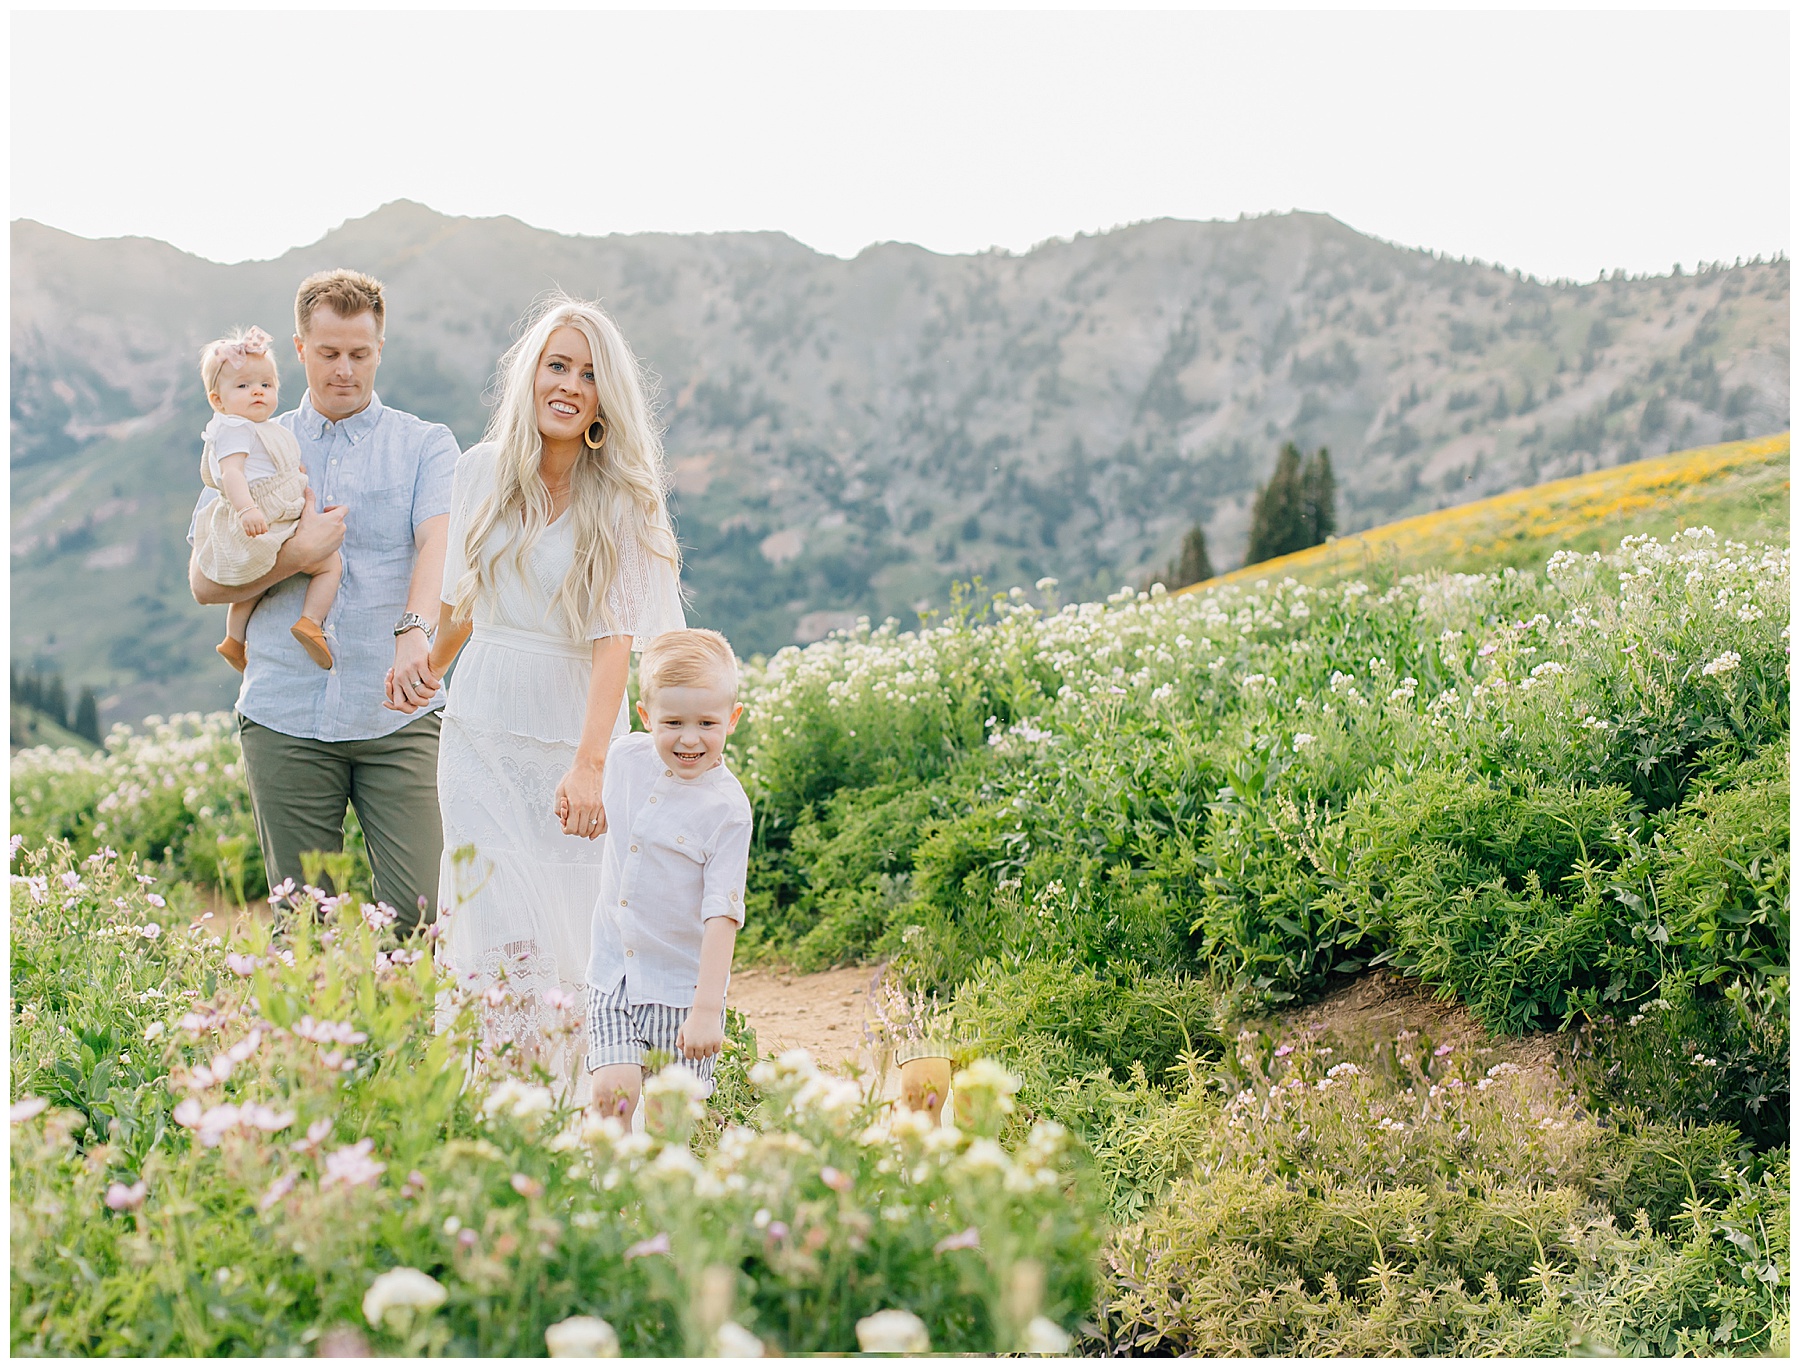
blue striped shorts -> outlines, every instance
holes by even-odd
[[[584,1064],[589,1072],[609,1065],[632,1064],[643,1066],[651,1050],[673,1056],[675,1061],[696,1074],[707,1086],[707,1097],[712,1093],[715,1056],[695,1060],[682,1058],[677,1047],[677,1036],[689,1013],[686,1008],[654,1003],[630,1004],[623,979],[612,990],[601,990],[589,985],[587,1021],[588,1050]]]

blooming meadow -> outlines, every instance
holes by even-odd
[[[14,761],[14,1094],[45,1104],[14,1127],[14,1349],[33,1352],[302,1352],[333,1335],[387,1351],[1056,1350],[1311,1354],[1781,1351],[1787,1340],[1789,556],[1694,529],[1521,570],[1310,586],[1281,578],[1059,607],[1054,584],[959,602],[920,632],[865,625],[746,668],[746,724],[731,744],[758,817],[744,953],[812,967],[884,957],[951,1044],[973,1110],[935,1132],[797,1059],[762,1060],[739,1028],[705,1109],[664,1083],[648,1139],[565,1116],[520,1060],[475,1058],[469,1020],[432,1034],[442,984],[354,902],[225,938],[182,881],[256,889],[234,743],[222,720],[184,719],[112,738],[102,758],[28,751]],[[1495,1039],[1554,1032],[1559,1072],[1406,1031],[1379,1041],[1332,1040],[1271,1018],[1377,967],[1462,1006]]]
[[[959,1077],[964,1127],[930,1128],[850,1079],[824,1076],[801,1051],[762,1061],[740,1028],[721,1067],[721,1097],[709,1111],[677,1068],[649,1081],[646,1133],[568,1110],[517,1058],[481,1058],[468,1002],[441,1033],[432,1028],[445,988],[425,950],[394,945],[389,914],[353,899],[306,895],[277,935],[265,920],[228,934],[212,914],[180,915],[133,859],[102,851],[81,861],[58,846],[15,854],[12,1158],[12,1348],[26,1354],[309,1354],[323,1337],[354,1352],[492,1354],[593,1351],[651,1354],[852,1349],[903,1321],[908,1345],[960,1351],[1060,1351],[1094,1303],[1098,1231],[1067,1132],[1040,1120],[1016,1143],[998,1143],[1018,1082],[997,1065],[975,1064]]]

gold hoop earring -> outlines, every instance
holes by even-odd
[[[597,417],[584,434],[584,442],[590,450],[599,451],[604,444],[608,433],[607,424],[601,419]],[[597,429],[599,434],[597,438],[594,434]]]

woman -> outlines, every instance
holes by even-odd
[[[595,305],[557,295],[536,310],[501,363],[501,395],[483,442],[463,455],[456,471],[438,634],[423,675],[388,681],[390,705],[407,712],[430,700],[443,672],[467,643],[444,709],[438,779],[445,840],[439,887],[446,920],[438,941],[439,959],[467,989],[484,995],[484,1039],[489,1050],[511,1045],[546,1064],[559,1084],[581,1084],[579,1025],[606,820],[600,799],[610,739],[628,730],[625,696],[632,643],[684,625],[678,583],[679,554],[666,511],[662,453],[636,360],[611,319]]]

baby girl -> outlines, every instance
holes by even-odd
[[[209,343],[201,351],[201,374],[215,415],[204,429],[201,476],[205,484],[221,491],[221,497],[201,511],[196,522],[194,545],[199,572],[220,585],[246,585],[271,572],[280,549],[297,528],[307,484],[296,438],[275,420],[279,381],[268,334],[254,327]],[[312,577],[303,601],[303,614],[290,630],[319,667],[330,670],[334,661],[322,628],[342,578],[342,560],[335,551],[328,559],[302,569]],[[229,606],[226,638],[215,649],[240,672],[246,669],[245,643],[249,619],[261,595]]]

